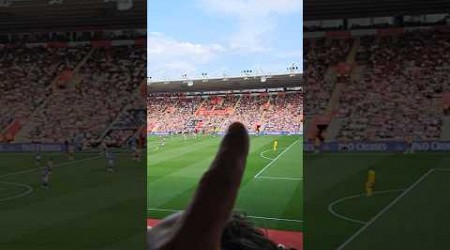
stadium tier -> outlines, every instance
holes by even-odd
[[[216,132],[223,133],[228,126],[235,121],[239,121],[246,125],[250,133],[256,133],[258,128],[263,133],[275,133],[298,134],[302,131],[303,103],[303,95],[301,91],[283,91],[267,92],[251,92],[235,94],[220,94],[202,95],[201,93],[192,95],[182,94],[175,94],[152,95],[148,97],[147,104],[148,109],[147,120],[147,133],[171,133],[173,134],[192,133],[196,131],[200,133],[209,133]]]
[[[32,142],[53,143],[61,143],[67,140],[75,140],[79,147],[93,146],[106,139],[115,141],[114,143],[121,144],[145,125],[145,103],[141,99],[141,86],[145,85],[146,65],[145,39],[130,39],[123,36],[114,37],[106,36],[111,40],[91,41],[28,43],[23,46],[14,44],[3,44],[0,50],[0,71],[4,77],[1,84],[3,98],[0,101],[0,141],[24,143]],[[77,39],[84,39],[83,35]],[[136,99],[136,103],[129,102]],[[57,36],[58,40],[64,39]]]
[[[33,112],[37,105],[42,102],[47,98],[51,91],[49,87],[54,79],[65,70],[71,70],[88,54],[88,48],[51,48],[39,47],[25,48],[2,48],[0,51],[1,55],[0,58],[2,81],[1,80],[2,97],[0,100],[0,131],[4,129],[16,118],[22,118],[27,117]]]
[[[335,77],[334,66],[340,62],[345,61],[351,48],[353,41],[352,39],[331,39],[319,38],[321,39],[305,40],[304,49],[305,60],[304,85],[308,88],[307,96],[308,102],[305,103],[305,114],[309,115],[320,114],[325,111],[328,102],[331,96],[335,81]]]
[[[404,141],[407,136],[419,141],[434,140],[450,140],[445,131],[449,128],[448,114],[450,86],[447,79],[449,78],[450,59],[448,38],[449,26],[428,26],[405,29],[401,28],[391,29],[324,32],[312,32],[305,41],[305,86],[306,102],[305,113],[308,126],[307,138],[311,140],[318,132],[317,125],[327,126],[327,131],[324,136],[327,141]]]

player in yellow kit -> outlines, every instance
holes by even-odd
[[[373,193],[373,187],[375,183],[376,175],[375,171],[371,168],[370,170],[369,168],[367,179],[365,185],[366,196],[371,196]]]
[[[275,139],[273,143],[273,151],[277,151],[278,143],[277,139]]]
[[[75,158],[74,153],[75,155],[75,146],[71,143],[69,143],[68,146],[68,157],[70,161],[73,161]]]

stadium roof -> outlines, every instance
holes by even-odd
[[[127,10],[118,10],[116,1],[94,0],[3,0],[10,4],[0,5],[0,32],[25,31],[41,31],[50,30],[54,31],[72,29],[113,29],[118,28],[122,29],[130,28],[137,29],[146,27],[146,0],[133,0],[133,7]]]
[[[147,85],[147,89],[148,93],[182,92],[195,92],[216,91],[239,90],[245,90],[267,88],[300,87],[302,82],[302,74],[284,74],[282,75],[274,75],[267,78],[263,76],[247,77],[222,78],[218,79],[203,79],[179,81],[163,82],[153,82]],[[193,85],[189,86],[191,82]]]
[[[348,18],[373,17],[378,17],[402,15],[436,14],[450,13],[450,1],[446,0],[374,0],[336,0],[332,1],[326,0],[304,0],[304,20],[324,20]]]

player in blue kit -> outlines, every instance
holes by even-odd
[[[40,150],[36,151],[34,162],[35,162],[35,166],[38,167],[40,166],[42,157],[41,154]]]
[[[115,158],[113,154],[111,149],[109,148],[107,148],[105,152],[105,154],[107,161],[107,172],[113,172],[115,171],[114,167],[115,163]]]
[[[41,148],[39,144],[40,143],[36,143],[36,146],[34,158],[34,162],[36,167],[40,167],[41,163],[42,156],[41,155]]]

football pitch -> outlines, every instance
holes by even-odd
[[[298,136],[251,136],[250,143],[250,151],[246,168],[239,193],[235,209],[245,214],[259,227],[269,229],[275,229],[289,231],[302,231],[303,215],[302,200],[303,179],[302,138]],[[149,136],[147,161],[148,171],[148,197],[147,201],[149,218],[160,219],[185,208],[192,197],[201,176],[209,166],[218,148],[221,137],[203,136],[196,138],[191,137],[173,136],[168,137],[164,147],[160,149],[159,136]],[[278,139],[278,148],[275,152],[272,147],[274,139]],[[219,198],[221,190],[216,190]]]
[[[448,228],[450,224],[450,199],[446,191],[450,189],[450,155],[442,153],[418,153],[405,155],[398,153],[349,153],[341,153],[305,154],[305,174],[307,178],[305,185],[305,249],[371,250],[380,249],[390,250],[403,249],[450,249],[450,232]],[[376,180],[373,196],[367,197],[364,192],[364,185],[369,167],[373,168],[376,172]]]
[[[110,173],[105,171],[107,162],[104,156],[100,157],[99,153],[90,153],[76,154],[75,160],[69,161],[66,154],[58,153],[43,153],[42,167],[51,156],[54,161],[54,166],[50,180],[50,189],[41,188],[42,168],[36,167],[34,161],[34,154],[28,153],[2,153],[0,164],[0,248],[11,250],[40,249],[44,250],[59,249],[145,249],[145,243],[145,209],[145,160],[139,163],[132,161],[130,153],[116,153],[116,172]]]

